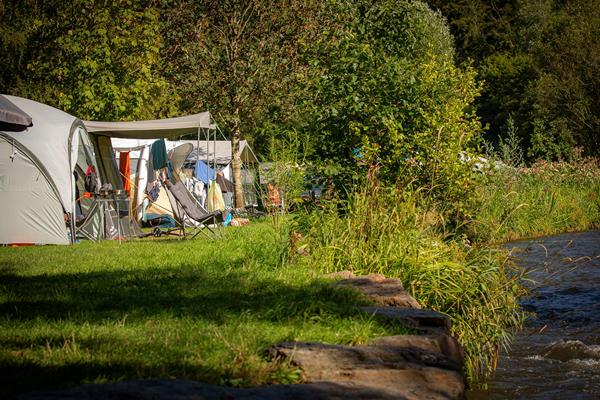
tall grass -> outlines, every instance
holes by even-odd
[[[440,213],[430,209],[426,211],[418,207],[414,197],[370,182],[367,187],[349,196],[347,203],[341,206],[329,203],[322,212],[314,212],[297,218],[296,228],[305,234],[304,246],[308,246],[309,256],[299,258],[298,263],[312,266],[323,272],[329,272],[347,269],[359,274],[380,273],[401,279],[405,287],[423,306],[448,314],[453,322],[453,331],[466,350],[466,371],[470,381],[475,382],[490,375],[493,371],[499,348],[508,344],[509,331],[521,324],[523,315],[518,305],[518,297],[523,291],[519,285],[520,271],[510,263],[503,252],[473,247],[459,237],[448,239],[447,232],[440,228],[445,225]]]
[[[572,231],[577,231],[600,227],[600,165],[598,159],[590,159],[551,163],[540,161],[529,168],[507,168],[490,172],[488,183],[479,189],[480,205],[475,222],[470,225],[471,235],[481,241],[499,242],[529,237],[534,237]]]

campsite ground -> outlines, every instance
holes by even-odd
[[[354,306],[361,301],[352,293],[331,289],[309,269],[287,266],[280,261],[287,250],[286,242],[275,233],[270,223],[262,222],[245,227],[228,229],[224,240],[146,240],[121,244],[108,241],[97,244],[87,242],[74,246],[44,246],[0,249],[0,397],[5,398],[25,391],[66,387],[82,383],[111,381],[145,377],[186,378],[219,384],[252,385],[273,382],[291,383],[299,378],[299,371],[286,365],[269,362],[262,355],[264,350],[277,342],[293,340],[322,341],[332,343],[363,343],[372,337],[398,332],[398,328],[386,327],[357,312]]]

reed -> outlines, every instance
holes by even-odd
[[[600,165],[598,159],[590,158],[566,162],[556,162],[552,163],[540,161],[528,168],[507,168],[489,172],[487,183],[479,188],[480,204],[475,221],[470,227],[470,235],[479,241],[499,242],[530,237],[536,237],[566,232],[579,231],[600,227]]]
[[[509,343],[510,331],[521,325],[523,314],[518,305],[518,298],[523,289],[519,284],[522,272],[509,261],[505,252],[472,246],[462,235],[449,235],[442,213],[430,208],[426,210],[417,205],[428,202],[417,201],[416,195],[379,186],[371,181],[364,189],[352,194],[344,204],[329,203],[320,211],[296,217],[295,228],[304,234],[304,247],[310,255],[298,258],[297,262],[312,266],[322,272],[350,270],[357,274],[380,273],[401,279],[405,287],[423,306],[450,315],[454,333],[466,350],[466,373],[471,383],[482,381],[493,372],[499,349]]]

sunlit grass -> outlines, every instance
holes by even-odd
[[[184,378],[229,385],[256,385],[275,382],[293,382],[300,378],[297,369],[283,363],[271,362],[262,355],[268,347],[281,341],[304,340],[351,344],[364,343],[373,337],[402,331],[381,325],[355,308],[362,300],[353,293],[332,289],[310,269],[282,264],[282,257],[287,251],[285,238],[279,237],[268,222],[229,230],[224,240],[149,240],[119,244],[108,241],[97,244],[87,242],[74,246],[56,246],[13,248],[0,248],[0,398],[35,389],[60,388],[87,382],[101,382],[138,378]]]
[[[536,237],[566,232],[577,231],[600,227],[600,167],[598,159],[586,159],[573,162],[549,163],[540,161],[530,168],[507,169],[491,172],[488,184],[480,188],[481,206],[477,213],[477,218],[471,226],[473,234],[481,240],[497,242],[529,237]]]

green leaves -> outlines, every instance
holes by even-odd
[[[140,7],[134,2],[121,1],[102,5],[82,0],[76,0],[67,6],[61,2],[51,3],[38,10],[39,23],[30,35],[29,57],[27,61],[27,73],[22,83],[12,91],[57,107],[85,119],[116,120],[153,118],[172,113],[173,107],[167,98],[168,83],[159,73],[160,27],[159,12],[151,7]]]
[[[474,72],[468,68],[462,70],[454,66],[452,41],[442,18],[430,10],[423,4],[404,1],[384,1],[373,4],[359,1],[354,8],[346,7],[346,13],[353,13],[352,23],[341,26],[316,46],[307,50],[308,57],[319,60],[320,73],[312,80],[307,81],[304,91],[312,95],[303,105],[314,116],[307,125],[307,133],[318,133],[315,142],[317,161],[322,164],[322,174],[331,177],[338,187],[350,190],[361,182],[356,177],[364,176],[371,162],[379,165],[380,176],[385,182],[405,186],[410,182],[431,191],[433,197],[452,203],[466,197],[471,169],[469,162],[460,161],[461,154],[474,146],[480,130],[477,120],[466,112],[479,90],[474,80]],[[353,155],[357,150],[363,156],[358,158]],[[332,162],[337,163],[336,168],[330,167]]]

